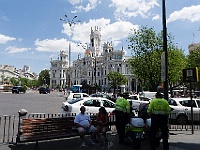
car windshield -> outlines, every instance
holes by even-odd
[[[156,92],[144,92],[140,93],[140,96],[143,96],[149,98],[154,99],[155,97]]]
[[[198,108],[200,108],[200,100],[195,101],[197,102]]]
[[[188,107],[192,107],[190,106],[194,107],[197,107],[195,101],[193,99],[193,103],[191,100],[185,100],[178,102],[183,106]]]

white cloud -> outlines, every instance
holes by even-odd
[[[99,0],[83,0],[85,1],[79,0],[68,0],[70,4],[75,5],[75,9],[77,9],[71,12],[75,12],[74,13],[78,11],[81,12],[82,10],[86,12],[90,12],[89,11],[96,8],[97,4],[99,4],[102,2]]]
[[[200,5],[194,6],[194,5],[189,7],[185,7],[178,11],[176,11],[171,14],[170,15],[168,20],[167,21],[168,23],[171,22],[179,20],[183,20],[181,21],[187,20],[191,22],[195,22],[200,21]]]
[[[4,44],[8,42],[8,41],[12,41],[16,40],[16,38],[3,35],[4,34],[0,34],[0,44]]]
[[[160,19],[160,15],[156,14],[152,19],[153,20],[159,20]]]
[[[138,25],[134,25],[129,22],[122,21],[113,23],[111,25],[110,20],[110,19],[101,18],[96,20],[91,19],[87,22],[79,23],[70,27],[70,26],[66,24],[62,24],[64,28],[62,32],[68,35],[66,38],[68,38],[68,40],[64,38],[60,39],[52,39],[38,40],[40,39],[35,40],[35,45],[37,46],[36,50],[38,51],[47,52],[58,52],[61,50],[68,50],[69,48],[69,41],[67,40],[71,41],[71,50],[72,52],[81,53],[85,51],[81,46],[78,46],[79,43],[90,43],[90,39],[91,27],[94,31],[96,26],[100,32],[102,37],[101,36],[102,44],[107,41],[111,42],[112,41],[115,47],[116,45],[120,43],[120,41],[128,36],[128,34],[132,28],[138,29]],[[70,39],[69,40],[69,34],[70,35]]]
[[[5,21],[9,21],[8,17],[6,16],[4,15],[6,14],[1,13],[1,12],[0,10],[1,15],[0,13],[0,20]]]
[[[31,49],[32,48],[18,48],[14,46],[10,46],[4,50],[9,53],[19,53],[22,52],[20,53],[27,51]]]
[[[73,5],[76,5],[82,2],[82,0],[68,0],[69,3]]]
[[[68,46],[67,42],[68,44],[67,40],[62,38],[63,39],[55,39],[57,38],[51,40],[51,39],[40,40],[38,39],[34,41],[36,46],[37,46],[36,50],[38,51],[47,52],[59,52],[61,50],[66,50]]]
[[[129,19],[127,18],[134,17],[139,16],[139,15],[143,17],[143,18],[147,18],[150,14],[149,11],[156,6],[160,6],[159,5],[157,2],[158,0],[126,0],[111,0],[112,2],[112,4],[110,4],[110,7],[115,7],[116,9],[114,15],[115,15],[115,19],[120,20]]]
[[[61,39],[55,39],[57,38],[51,40],[51,39],[40,40],[38,38],[35,42],[36,47],[37,46],[36,50],[42,52],[60,52],[58,51],[63,50],[68,51],[69,49],[69,41],[67,41],[67,40],[63,38]],[[82,52],[82,49],[78,48],[76,43],[71,42],[71,51],[74,52]]]
[[[114,22],[115,23],[110,23],[110,19],[101,18],[99,19],[90,19],[88,23],[84,22],[81,24],[79,23],[75,25],[70,28],[69,25],[63,25],[64,28],[63,33],[67,34],[68,36],[71,32],[71,40],[76,43],[89,43],[90,41],[89,42],[91,30],[91,27],[93,30],[98,27],[98,30],[100,30],[102,43],[105,42],[109,41],[110,43],[111,41],[115,44],[113,45],[116,46],[121,42],[119,41],[127,37],[130,32],[130,29],[134,28],[137,29],[140,27],[137,25],[133,25],[132,23],[124,21]]]
[[[138,29],[139,27],[138,25],[134,25],[129,22],[122,21],[120,22],[116,22],[112,24],[110,24],[106,26],[103,28],[101,34],[102,32],[102,41],[106,42],[107,41],[113,41],[115,46],[116,46],[120,43],[119,41],[127,37],[130,32],[130,29],[134,29],[132,28]]]

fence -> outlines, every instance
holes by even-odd
[[[2,115],[4,116],[0,116],[0,144],[3,143],[8,144],[12,144],[16,143],[16,136],[18,132],[18,130],[19,116],[14,116]],[[177,124],[177,120],[170,119],[169,124],[169,129],[172,130],[188,131],[192,130],[192,127],[195,130],[200,130],[200,118],[197,122],[197,120],[193,123],[193,127],[191,122],[183,124]],[[37,113],[27,114],[27,118],[43,118],[62,117],[66,117],[66,115],[62,114],[55,114]],[[74,116],[77,114],[75,113],[69,113],[71,114],[66,114],[70,116]],[[113,116],[114,117],[110,117],[111,121],[115,120],[115,117]],[[116,131],[115,126],[112,126],[111,129]],[[199,117],[200,114],[194,114],[194,117],[197,116]],[[178,115],[176,114],[171,114],[174,115]],[[89,114],[92,115],[94,114]],[[170,117],[172,117],[171,115]]]

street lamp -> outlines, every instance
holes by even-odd
[[[81,22],[80,21],[76,21],[74,20],[78,17],[76,15],[70,20],[68,16],[66,15],[65,14],[65,19],[61,18],[60,19],[60,20],[65,22],[65,23],[69,25],[70,29],[72,26],[73,24],[74,26],[77,22]],[[70,68],[71,63],[70,65],[71,61],[71,43],[70,34],[69,37],[69,49],[68,53],[69,61],[69,68],[68,83],[69,88],[71,86],[70,75],[71,77],[70,73],[71,75]],[[66,73],[66,83],[67,81],[67,71]]]
[[[84,49],[87,49],[88,48],[88,44],[86,43],[79,43],[78,46],[80,46]]]

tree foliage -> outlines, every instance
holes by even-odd
[[[193,68],[197,67],[198,69],[198,75],[200,78],[200,46],[198,46],[198,47],[190,52],[188,56],[188,67]],[[199,91],[200,87],[200,83],[198,82],[199,83],[195,83],[196,89],[198,89]]]
[[[49,86],[50,84],[50,71],[46,69],[44,70],[43,70],[39,73],[39,77],[38,80],[40,86]]]
[[[200,46],[196,48],[197,49],[192,50],[188,56],[188,62],[189,66],[187,67],[193,67],[191,68],[196,67],[197,67],[200,72]]]
[[[114,88],[114,92],[115,94],[115,90],[118,86],[126,84],[128,80],[125,76],[118,72],[109,72],[109,74],[107,74],[108,81],[111,88]]]
[[[157,86],[161,81],[161,56],[163,52],[162,32],[161,32],[157,34],[153,28],[149,28],[146,26],[142,26],[139,30],[133,29],[131,32],[128,37],[128,49],[131,50],[132,56],[132,57],[129,62],[131,67],[132,72],[135,76],[141,83],[143,88],[143,90],[156,91]],[[185,66],[187,61],[183,51],[176,49],[172,37],[169,33],[168,38],[168,73],[169,81],[171,84],[176,82],[177,81],[181,78],[181,72],[182,70]]]

